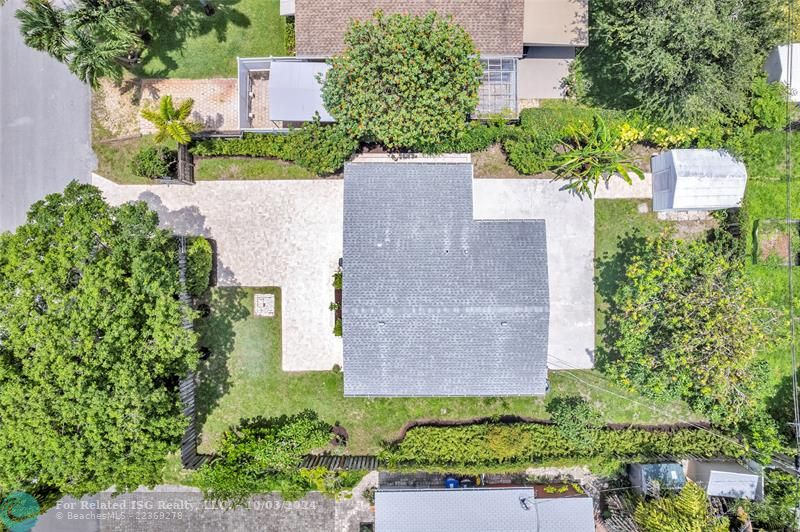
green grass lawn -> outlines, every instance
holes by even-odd
[[[131,167],[131,163],[135,154],[142,148],[156,144],[153,135],[146,135],[141,137],[125,140],[106,143],[98,142],[93,143],[93,150],[97,159],[96,173],[119,184],[153,184],[152,180],[134,175]],[[170,147],[175,149],[174,142],[169,142]]]
[[[670,226],[670,222],[659,221],[651,209],[651,202],[647,200],[595,200],[595,273],[596,279],[595,286],[597,346],[600,352],[604,347],[602,331],[605,325],[605,316],[608,305],[605,300],[614,292],[615,288],[624,275],[626,257],[620,251],[620,242],[627,237],[646,237],[655,236]],[[645,203],[649,212],[643,213],[638,212],[638,205]]]
[[[211,158],[195,159],[195,180],[252,180],[275,179],[309,179],[317,177],[312,173],[295,164],[277,160],[241,157],[221,157]]]
[[[142,56],[142,61],[133,72],[144,77],[189,78],[196,79],[219,77],[235,77],[237,68],[236,57],[282,56],[286,55],[284,39],[284,20],[279,14],[279,0],[209,0],[216,10],[212,16],[206,16],[199,2],[184,2],[180,0],[158,0],[152,31],[153,37]]]
[[[281,370],[280,290],[275,287],[257,290],[276,294],[276,318],[256,318],[251,316],[253,288],[217,288],[212,290],[212,315],[198,324],[202,344],[210,346],[213,354],[202,364],[198,394],[198,412],[201,431],[201,452],[210,452],[222,432],[241,418],[261,415],[267,417],[293,413],[309,408],[318,412],[321,418],[331,423],[338,421],[350,432],[349,454],[377,452],[382,440],[395,436],[405,422],[416,419],[433,418],[459,419],[481,416],[512,414],[534,417],[546,417],[543,398],[343,398],[343,374],[334,371],[287,373]],[[669,422],[679,418],[694,418],[683,405],[666,405],[655,411],[638,405],[628,399],[642,400],[609,383],[596,371],[551,372],[552,394],[581,393],[590,398],[609,422]]]

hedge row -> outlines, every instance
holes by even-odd
[[[393,466],[407,465],[464,467],[506,464],[526,464],[562,458],[575,457],[641,458],[663,456],[743,456],[742,447],[729,439],[698,429],[678,429],[674,431],[650,431],[633,428],[618,430],[600,429],[590,447],[578,446],[562,437],[555,426],[526,423],[511,424],[485,424],[451,427],[420,427],[410,430],[402,441],[383,450],[380,457]]]
[[[233,156],[268,157],[294,162],[310,171],[320,175],[330,174],[338,171],[356,150],[359,144],[340,127],[335,124],[325,125],[316,120],[306,124],[301,128],[285,134],[267,134],[245,133],[242,138],[226,139],[210,139],[197,142],[191,150],[195,155],[204,157]]]

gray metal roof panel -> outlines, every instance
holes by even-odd
[[[472,216],[472,172],[470,164],[440,164],[354,163],[345,168],[343,324],[345,395],[394,396],[528,395],[545,393],[547,368],[548,294],[545,228],[543,220],[475,221]]]

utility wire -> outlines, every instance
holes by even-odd
[[[606,387],[602,387],[589,382],[573,374],[570,370],[576,370],[580,371],[586,369],[573,366],[567,361],[551,355],[547,357],[555,361],[569,369],[552,368],[558,370],[589,387],[611,394],[625,401],[633,402],[638,405],[651,410],[660,415],[665,415],[665,411],[654,406],[620,394]],[[752,448],[748,448],[735,439],[688,420],[684,419],[673,413],[668,413],[666,417],[671,418],[679,422],[685,423],[694,428],[711,434],[741,448],[746,451],[755,453],[769,460],[774,463],[790,469],[795,469],[793,464],[788,464],[772,456]],[[590,374],[609,383],[606,377],[595,373]]]

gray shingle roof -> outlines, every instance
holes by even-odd
[[[351,163],[345,167],[343,293],[344,394],[350,396],[480,396],[545,394],[546,388],[549,303],[544,220],[473,221],[471,164],[396,163]]]
[[[375,496],[375,532],[404,532],[458,530],[478,530],[485,532],[589,532],[595,531],[592,498],[586,497],[534,499],[533,488],[469,488],[459,489],[378,491]]]

